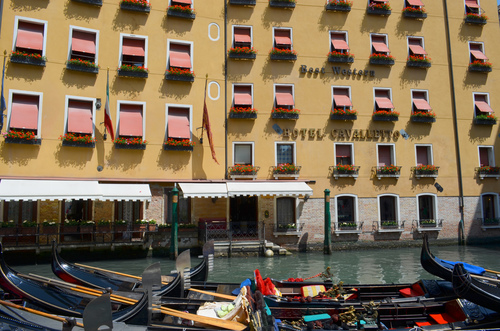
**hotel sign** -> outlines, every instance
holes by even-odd
[[[359,70],[355,68],[353,69],[347,68],[349,69],[343,69],[337,66],[332,66],[332,71],[334,75],[342,75],[346,76],[373,77],[375,76],[375,70]],[[300,65],[300,73],[323,74],[327,73],[325,67],[319,68],[308,67],[307,65]]]
[[[354,129],[331,129],[329,132],[323,129],[316,129],[312,128],[308,129],[304,128],[300,129],[294,128],[296,129],[283,129],[282,137],[296,139],[300,137],[303,139],[322,139],[329,135],[334,140],[377,140],[381,139],[394,140],[398,140],[401,135],[400,131],[386,130],[376,130]]]

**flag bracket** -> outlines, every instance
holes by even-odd
[[[202,143],[203,145],[203,129],[205,128],[201,127],[199,127],[195,129],[197,130],[201,129],[202,130],[202,134],[199,139],[201,145]]]

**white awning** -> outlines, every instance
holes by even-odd
[[[305,182],[283,182],[279,181],[275,182],[245,182],[241,181],[239,182],[228,182],[227,185],[228,196],[232,197],[237,196],[267,196],[265,195],[274,196],[289,196],[312,195],[313,191]]]
[[[102,195],[103,196],[99,199],[104,201],[107,200],[132,201],[151,201],[151,193],[149,184],[110,184],[106,183],[104,184],[99,184],[101,189]]]
[[[44,200],[87,199],[95,200],[101,198],[102,194],[98,181],[74,181],[52,180],[24,180],[2,179],[0,183],[0,200],[12,200],[16,201],[23,200]]]
[[[226,183],[179,183],[180,188],[183,193],[184,197],[212,198],[213,197],[227,197],[227,190]]]

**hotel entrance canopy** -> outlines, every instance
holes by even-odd
[[[228,196],[232,197],[239,196],[289,196],[296,197],[302,195],[312,195],[313,191],[305,182],[276,182],[272,181],[264,182],[246,182],[228,182],[227,185]]]
[[[213,198],[217,197],[218,198],[227,197],[227,192],[226,183],[179,183],[179,187],[180,187],[183,193],[184,197]]]

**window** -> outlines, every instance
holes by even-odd
[[[480,14],[480,7],[479,0],[465,0],[465,14]]]
[[[383,195],[378,197],[379,211],[379,217],[381,224],[384,222],[397,222],[399,225],[399,197],[396,195]]]
[[[368,1],[369,5],[378,4],[383,4],[388,2],[390,0],[370,0]]]
[[[474,105],[474,117],[479,117],[477,116],[486,117],[490,115],[493,115],[494,112],[489,103],[489,94],[481,93],[473,93]]]
[[[244,108],[248,109],[253,108],[253,85],[234,84],[233,87],[233,107],[238,108]]]
[[[70,133],[78,135],[87,135],[94,136],[95,120],[95,99],[69,96],[66,96],[66,101],[65,124],[64,133]]]
[[[408,37],[408,55],[411,60],[411,57],[416,56],[424,57],[428,54],[427,53],[424,48],[424,38],[422,37]]]
[[[491,223],[491,221],[498,220],[499,216],[500,218],[498,204],[499,199],[498,198],[498,194],[492,193],[481,194],[481,202],[482,212],[483,224]],[[490,220],[490,222],[485,222],[485,220]]]
[[[371,34],[371,54],[380,54],[389,55],[390,51],[388,47],[388,39],[387,35],[373,34]]]
[[[9,103],[8,118],[7,117],[8,125],[8,130],[12,131],[13,130],[17,131],[30,132],[36,135],[37,138],[40,138],[41,115],[43,94],[41,93],[23,91],[11,90],[9,92],[11,102]]]
[[[273,48],[280,49],[293,50],[292,37],[292,29],[290,28],[273,28]]]
[[[117,118],[118,136],[122,138],[132,139],[137,138],[145,140],[144,128],[145,126],[145,106],[146,106],[144,102],[139,103],[135,103],[123,101],[118,101],[118,114]]]
[[[391,89],[385,89],[375,88],[374,90],[375,108],[375,112],[382,111],[391,111],[395,108],[391,100],[392,96]]]
[[[173,105],[167,104],[166,107],[166,139],[183,140],[187,140],[191,141],[192,127],[192,106],[187,106]]]
[[[251,142],[248,143],[244,142],[234,142],[233,145],[233,164],[236,165],[254,165],[254,144]]]
[[[3,218],[4,222],[9,222],[7,221],[13,220],[16,225],[21,226],[23,221],[26,220],[32,222],[37,222],[37,201],[20,201],[4,201],[3,208]]]
[[[294,86],[292,85],[274,85],[275,101],[275,107],[278,108],[293,109],[294,107]]]
[[[295,226],[297,229],[296,222],[296,198],[288,197],[282,197],[276,199],[276,207],[277,227],[278,231],[285,231],[290,228],[290,225]]]
[[[13,51],[24,52],[30,54],[38,54],[45,57],[46,47],[47,21],[38,20],[20,17],[16,16],[15,27],[13,42]]]
[[[69,53],[68,60],[75,60],[79,59],[97,64],[98,62],[98,42],[99,31],[81,28],[70,26]]]
[[[64,200],[61,205],[64,209],[63,214],[64,219],[73,220],[93,220],[92,205],[93,205],[92,200],[77,200],[73,199],[71,200]],[[121,219],[123,218],[118,218]]]
[[[193,1],[191,0],[170,0],[170,6],[175,6],[175,5],[179,6],[192,8],[193,6]]]
[[[339,109],[339,108],[344,110],[348,109],[352,109],[352,104],[350,94],[351,92],[349,87],[338,87],[334,86],[332,89],[333,103],[332,107],[334,108],[332,109]]]
[[[284,164],[294,164],[296,163],[295,154],[295,144],[293,143],[276,143],[276,163],[277,165]]]
[[[125,65],[143,67],[147,68],[147,49],[148,40],[146,36],[141,36],[121,34],[120,55],[120,59],[119,66]]]
[[[430,112],[432,109],[428,101],[428,92],[424,90],[413,90],[411,91],[412,103],[412,114],[425,112],[424,113]]]
[[[469,42],[470,62],[469,60],[470,63],[479,62],[483,63],[487,61],[488,59],[484,52],[484,45],[483,43]]]
[[[416,164],[417,166],[424,165],[433,165],[432,145],[416,145],[415,148],[416,160]]]
[[[250,48],[252,48],[252,27],[250,26],[233,26],[233,47]]]
[[[115,220],[124,220],[131,224],[136,220],[140,220],[143,219],[143,203],[140,201],[115,201]]]
[[[436,221],[437,217],[436,199],[436,195],[432,194],[422,194],[417,196],[417,201],[418,215],[419,225],[423,221],[428,221],[432,220]]]
[[[175,41],[168,41],[167,58],[167,66],[168,70],[176,69],[187,70],[191,71],[193,67],[193,62],[192,58],[193,50],[193,44],[189,42]]]
[[[405,0],[405,7],[412,7],[416,9],[421,9],[425,6],[424,5],[421,0]]]
[[[340,223],[357,223],[357,196],[350,196],[345,195],[341,196],[335,196],[337,211],[337,221],[340,227]]]
[[[334,52],[347,53],[350,49],[348,45],[348,36],[347,32],[341,31],[331,31],[330,34],[330,52]]]
[[[335,143],[334,148],[335,165],[353,165],[354,163],[353,144],[347,144]]]
[[[495,167],[495,163],[494,150],[492,146],[480,146],[478,147],[479,159],[479,166],[481,167],[486,166]]]
[[[377,144],[377,156],[378,166],[386,166],[395,165],[396,163],[394,145],[392,144]]]

